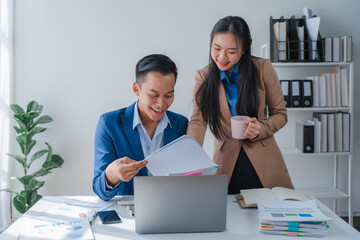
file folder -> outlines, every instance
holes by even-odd
[[[285,107],[291,107],[291,103],[290,98],[291,94],[290,89],[290,81],[288,80],[280,80],[281,88],[283,92],[284,99],[285,105]]]
[[[301,90],[302,92],[301,83],[302,85],[301,80],[292,80],[290,85],[291,87],[290,91],[291,93],[291,106],[294,107],[301,107],[301,94],[302,96]]]
[[[301,151],[304,153],[313,153],[314,151],[314,124],[309,121],[305,122],[301,122],[297,121],[296,124],[296,147]]]
[[[313,90],[312,81],[310,80],[303,80],[302,83],[302,89],[301,94],[302,92],[301,101],[301,107],[312,107],[313,105]]]

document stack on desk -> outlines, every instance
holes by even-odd
[[[258,211],[260,219],[260,233],[276,235],[293,236],[320,237],[324,237],[328,226],[325,222],[331,220],[320,211],[315,200],[305,201],[288,201],[272,200],[258,199]]]

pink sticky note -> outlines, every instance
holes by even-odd
[[[297,232],[289,231],[288,230],[287,236],[297,236]]]
[[[205,171],[202,169],[200,170],[199,170],[191,172],[185,173],[184,176],[196,175],[200,175]]]

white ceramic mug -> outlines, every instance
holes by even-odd
[[[244,133],[247,127],[246,122],[250,117],[246,116],[242,116],[238,115],[240,116],[233,116],[231,119],[231,123],[232,137],[236,139],[245,139]]]

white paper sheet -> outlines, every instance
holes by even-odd
[[[216,166],[202,148],[194,139],[189,136],[184,135],[156,151],[147,157],[148,162],[147,167],[153,176],[166,176],[175,174],[186,173],[202,169],[210,168]]]
[[[315,200],[303,201],[288,201],[274,200],[258,199],[257,203],[258,205],[258,211],[260,219],[263,219],[271,221],[285,221],[289,222],[289,221],[293,222],[312,221],[327,221],[331,219],[323,214],[319,209]]]
[[[89,223],[86,218],[82,218],[63,220],[55,220],[55,217],[48,216],[41,219],[33,219],[29,220],[29,223],[25,225],[20,234],[19,239],[22,240],[28,240],[67,239],[92,240],[94,237]]]
[[[319,58],[319,56],[317,48],[317,39],[319,30],[320,22],[320,17],[314,17],[316,18],[311,18],[307,20],[306,19],[306,23],[308,31],[309,36],[312,42],[312,50],[310,56],[311,56],[311,60],[318,60]]]
[[[45,213],[52,215],[56,215],[60,219],[73,218],[86,217],[90,221],[95,212],[104,210],[116,202],[110,201],[104,201],[98,198],[82,196],[74,196],[74,197],[63,203],[49,210]]]

